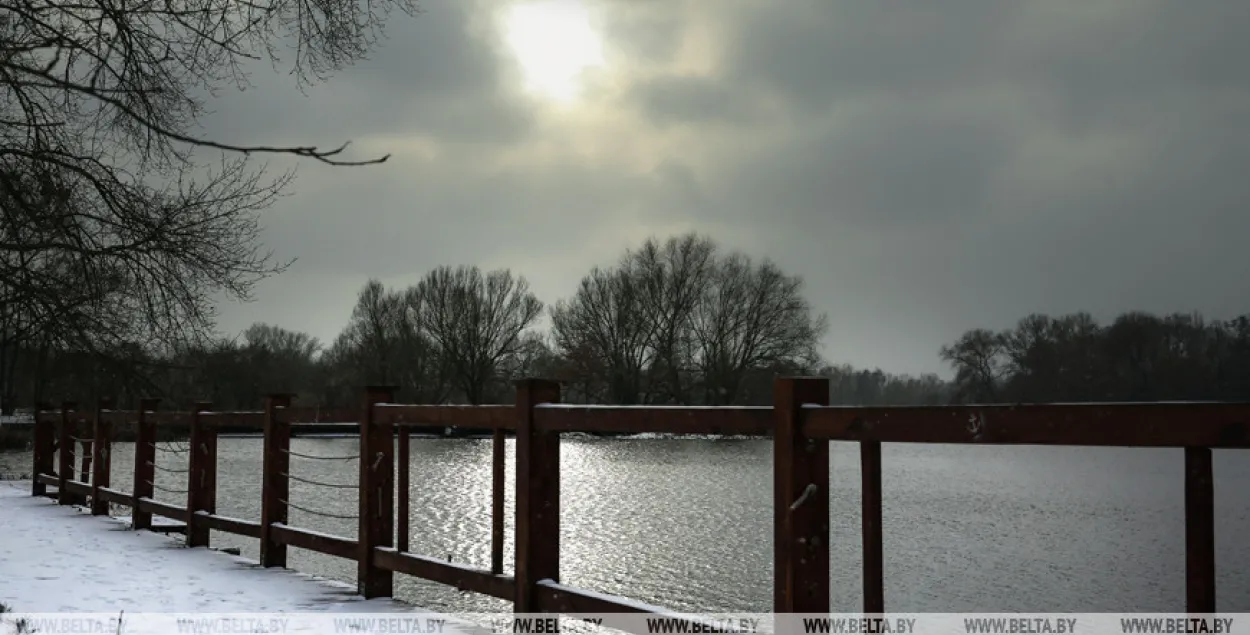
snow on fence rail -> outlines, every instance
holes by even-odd
[[[35,425],[33,496],[47,495],[51,485],[60,504],[90,504],[93,514],[107,514],[109,503],[131,506],[134,528],[151,528],[154,514],[183,522],[187,546],[208,546],[210,529],[259,539],[262,566],[286,567],[288,546],[358,561],[358,591],[368,598],[392,595],[394,573],[402,573],[515,602],[516,612],[572,614],[659,611],[632,600],[559,585],[560,434],[564,432],[610,432],[770,436],[774,445],[774,611],[786,613],[828,613],[830,605],[829,440],[859,442],[861,452],[864,612],[884,613],[881,501],[881,442],[1179,447],[1185,452],[1185,482],[1187,610],[1192,613],[1216,613],[1212,448],[1250,448],[1250,404],[1205,403],[986,405],[903,407],[829,407],[827,378],[778,378],[772,407],[650,407],[561,405],[559,383],[540,379],[519,380],[514,404],[481,406],[395,405],[393,387],[366,387],[361,410],[329,412],[327,419],[358,422],[361,454],[332,457],[302,455],[290,450],[292,424],[324,419],[319,410],[292,406],[290,394],[270,395],[262,412],[214,412],[208,403],[195,403],[188,412],[157,411],[158,400],[142,399],[134,411],[115,410],[104,400],[91,412],[79,411],[73,402],[39,410]],[[493,431],[491,566],[487,571],[408,552],[409,435],[412,428],[425,425],[485,429]],[[359,489],[360,510],[354,539],[289,526],[290,494],[290,457],[323,460],[363,460],[358,484],[316,484]],[[217,440],[219,430],[244,428],[264,432],[260,522],[216,514]],[[189,427],[187,486],[183,505],[157,501],[156,426]],[[134,422],[137,430],[133,487],[129,493],[111,487],[109,464],[113,425]],[[504,532],[505,435],[516,435],[515,575],[503,574]],[[75,445],[83,446],[81,471],[74,477]]]

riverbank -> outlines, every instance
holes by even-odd
[[[146,531],[131,531],[124,520],[91,516],[80,510],[30,496],[30,481],[0,482],[0,562],[4,563],[0,584],[0,602],[12,613],[121,613],[187,612],[256,613],[283,611],[350,613],[425,613],[413,606],[388,599],[365,600],[348,584],[322,579],[284,569],[263,569],[250,560],[207,549],[187,549],[174,538]]]
[[[695,440],[738,441],[762,439],[767,437],[693,435],[649,433],[629,434],[609,434],[565,433],[563,438],[642,440]],[[292,438],[331,438],[354,437],[359,436],[359,425],[355,423],[312,423],[306,424],[292,424]],[[28,450],[33,442],[33,425],[29,423],[0,424],[0,450]],[[430,428],[413,430],[412,438],[478,439],[491,437],[490,433],[479,430]],[[157,427],[158,441],[185,441],[188,437],[186,428]],[[135,441],[135,430],[133,425],[117,425],[113,432],[113,441],[125,443]],[[222,437],[260,437],[260,433],[252,429],[235,429],[224,427],[219,430]]]
[[[30,448],[34,438],[34,425],[28,422],[0,424],[0,450],[26,450]],[[157,441],[186,441],[189,435],[186,428],[157,427]],[[113,440],[119,442],[133,442],[136,437],[135,425],[117,425],[113,433]]]
[[[292,438],[310,437],[359,436],[359,424],[354,423],[326,423],[292,424]],[[30,448],[34,438],[34,425],[27,422],[0,425],[0,449],[9,450],[26,450]],[[185,426],[157,426],[157,441],[166,442],[186,441],[189,437],[189,429]],[[112,432],[112,442],[133,443],[137,437],[136,427],[132,424],[116,424]],[[254,428],[223,426],[218,429],[221,436],[261,436]],[[450,435],[426,433],[426,436],[446,436],[454,438],[462,435]]]

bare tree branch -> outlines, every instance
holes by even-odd
[[[14,364],[15,356],[70,348],[99,356],[127,350],[123,343],[139,341],[167,351],[207,336],[213,324],[213,294],[246,300],[256,282],[285,268],[259,249],[259,213],[274,203],[293,175],[267,175],[264,166],[248,162],[256,154],[282,154],[334,165],[365,165],[385,161],[387,157],[353,160],[342,157],[347,144],[331,149],[239,143],[206,137],[198,129],[207,98],[224,86],[246,87],[247,65],[266,59],[277,65],[283,47],[293,48],[292,71],[301,86],[361,58],[381,34],[382,20],[391,9],[416,10],[409,0],[0,0],[0,338],[1,366]],[[12,389],[6,373],[0,371],[0,394]]]

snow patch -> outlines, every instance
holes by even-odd
[[[76,612],[129,613],[202,612],[229,613],[291,611],[357,613],[421,611],[414,607],[388,599],[364,600],[352,585],[282,569],[262,569],[256,562],[213,550],[184,548],[180,540],[150,532],[129,530],[122,521],[104,516],[91,516],[73,508],[58,505],[42,497],[30,497],[30,481],[0,482],[0,562],[4,563],[4,576],[0,576],[0,596],[13,612],[28,613]]]

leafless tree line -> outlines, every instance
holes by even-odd
[[[818,344],[826,328],[825,316],[817,314],[803,295],[801,278],[784,273],[772,261],[757,263],[741,253],[722,254],[709,238],[689,234],[660,243],[654,239],[626,254],[615,268],[593,270],[584,278],[573,297],[556,304],[552,311],[552,345],[567,367],[566,376],[582,399],[623,404],[738,404],[747,374],[757,371],[790,372],[811,371],[819,366]]]
[[[739,253],[725,253],[708,238],[691,234],[662,241],[650,240],[609,268],[594,268],[573,294],[550,309],[551,329],[538,328],[545,309],[524,279],[507,270],[484,272],[475,267],[439,267],[406,289],[388,289],[374,279],[361,288],[348,324],[325,349],[313,337],[260,323],[237,338],[194,342],[165,355],[147,355],[142,361],[142,382],[123,383],[121,376],[91,366],[88,352],[63,350],[49,357],[61,365],[45,373],[30,372],[25,394],[51,394],[90,374],[91,384],[110,394],[157,389],[187,399],[210,399],[225,407],[255,407],[267,391],[297,392],[307,403],[354,405],[364,384],[398,385],[402,400],[418,403],[484,403],[511,400],[511,379],[535,374],[564,380],[569,400],[634,404],[699,404],[768,403],[771,378],[778,373],[815,372],[821,365],[817,350],[826,322],[803,297],[801,279]],[[42,387],[28,385],[38,377]]]
[[[955,398],[966,402],[1032,402],[1203,400],[1250,401],[1250,315],[1208,323],[1199,313],[1157,316],[1137,311],[1123,314],[1108,325],[1099,325],[1087,312],[1055,317],[1037,314],[1024,318],[1013,328],[1000,331],[973,328],[940,353],[956,369]]]
[[[368,383],[397,385],[405,398],[422,403],[442,403],[454,395],[457,400],[475,404],[482,403],[498,392],[500,379],[518,364],[534,337],[530,329],[542,313],[542,303],[530,292],[527,281],[505,270],[484,273],[476,267],[441,267],[429,273],[418,284],[403,290],[388,291],[377,281],[370,281],[360,293],[349,323],[324,355],[324,365],[333,375],[326,398],[336,402],[357,399],[359,386]]]

